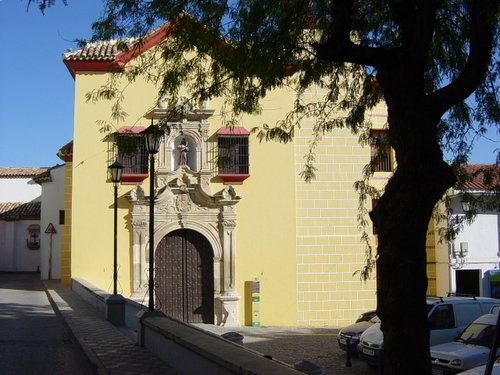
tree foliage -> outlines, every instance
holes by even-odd
[[[427,288],[425,243],[428,223],[434,207],[445,191],[455,184],[457,177],[450,165],[443,160],[443,150],[455,155],[452,162],[460,165],[466,162],[474,139],[493,127],[498,132],[500,113],[498,86],[500,69],[499,52],[499,0],[274,0],[107,0],[104,17],[94,24],[95,39],[137,38],[138,43],[149,32],[168,21],[170,38],[160,46],[161,61],[154,62],[160,75],[151,75],[147,62],[126,72],[132,81],[139,75],[159,83],[161,96],[177,97],[181,86],[189,90],[194,99],[223,97],[232,116],[261,111],[260,102],[270,90],[284,86],[294,88],[297,93],[292,112],[276,124],[266,124],[256,131],[261,140],[290,141],[304,118],[315,119],[314,132],[303,174],[306,179],[314,178],[314,151],[323,133],[344,126],[360,133],[361,142],[369,142],[365,113],[384,98],[388,111],[388,141],[395,151],[397,167],[376,207],[370,214],[378,233],[377,284],[378,313],[382,320],[386,374],[430,374],[430,368],[425,295]],[[327,91],[321,101],[309,103],[302,94],[313,85]],[[366,178],[356,183],[362,201],[373,193]],[[54,1],[37,0],[42,9]],[[368,165],[365,176],[372,172]]]

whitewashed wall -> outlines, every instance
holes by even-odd
[[[454,243],[456,249],[460,249],[460,243],[467,243],[468,253],[461,268],[456,268],[450,267],[450,288],[451,292],[456,292],[456,269],[461,270],[479,270],[482,278],[481,286],[481,295],[486,296],[490,296],[490,292],[489,270],[498,270],[500,265],[500,257],[498,256],[500,249],[500,222],[499,213],[495,211],[480,211],[472,224],[466,224],[455,240]],[[460,215],[464,214],[460,201],[457,196],[453,201],[452,208],[454,213]],[[452,260],[451,264],[455,263]]]
[[[50,170],[52,182],[44,182],[42,185],[42,198],[41,221],[40,226],[41,230],[40,237],[40,267],[41,279],[60,279],[61,261],[60,251],[61,245],[61,229],[62,225],[59,222],[59,212],[64,210],[64,189],[65,167],[66,166],[62,165]],[[54,227],[57,233],[51,234],[45,233],[51,223]]]
[[[39,224],[39,220],[20,220],[16,221],[0,221],[0,271],[30,272],[34,272],[38,271],[40,262],[39,260],[40,254],[40,250],[31,250],[26,245],[26,239],[28,239],[28,226],[34,224]]]
[[[40,250],[30,250],[26,245],[26,240],[29,234],[27,229],[30,224],[39,224],[39,220],[19,220],[17,221],[0,221],[0,270],[5,271],[28,272],[34,272],[38,271],[40,263]],[[33,181],[31,178],[0,178],[0,202],[28,202],[41,200],[41,186]]]
[[[0,202],[22,202],[41,201],[41,186],[33,181],[31,178],[0,178]]]

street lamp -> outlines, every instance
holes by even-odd
[[[154,155],[158,153],[162,134],[158,126],[154,126],[151,119],[151,126],[146,129],[143,133],[144,134],[146,150],[148,153],[150,158],[149,162],[150,178],[149,211],[149,298],[148,311],[154,311],[154,172],[155,162]]]
[[[117,216],[118,186],[121,180],[121,178],[124,167],[122,164],[116,161],[107,167],[110,174],[111,180],[114,186],[114,241],[113,246],[114,252],[113,275],[113,294],[117,296]]]
[[[118,185],[119,185],[124,167],[118,162],[116,161],[108,166],[108,170],[110,179],[113,183],[114,187],[114,245],[113,251],[114,253],[113,274],[113,294],[106,299],[106,319],[116,326],[121,326],[125,324],[125,310],[126,302],[125,298],[117,293],[117,217]]]
[[[471,202],[468,200],[463,199],[462,201],[461,199],[462,210],[463,208],[464,213],[468,213],[471,209]]]

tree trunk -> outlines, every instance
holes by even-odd
[[[450,166],[443,161],[442,154],[438,144],[437,127],[439,119],[433,118],[426,111],[422,101],[416,96],[403,96],[400,90],[399,95],[392,97],[386,95],[389,117],[389,139],[396,153],[397,169],[387,185],[384,193],[371,215],[378,232],[377,285],[377,310],[382,322],[381,328],[384,334],[383,357],[383,373],[393,375],[422,375],[431,374],[429,343],[429,330],[426,303],[427,284],[426,264],[426,245],[427,231],[433,208],[448,188],[454,184],[455,178]]]

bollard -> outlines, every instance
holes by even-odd
[[[221,335],[221,337],[223,337],[225,339],[240,345],[243,345],[243,342],[244,336],[236,332],[228,332]]]
[[[350,341],[351,341],[349,337],[346,338],[347,352],[346,367],[352,367],[351,358],[351,354]]]

